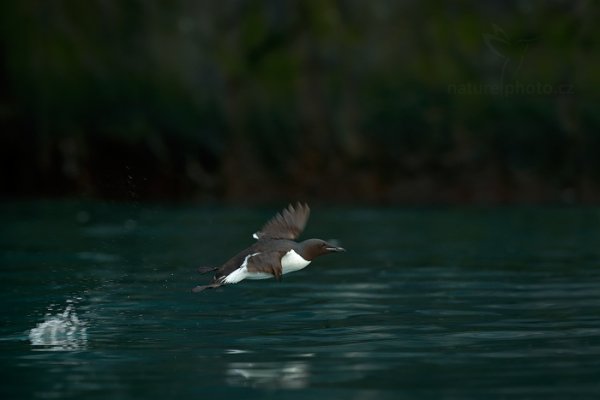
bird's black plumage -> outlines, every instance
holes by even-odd
[[[215,271],[212,283],[191,289],[197,292],[231,283],[236,283],[244,279],[261,279],[271,276],[279,280],[284,273],[291,272],[303,268],[315,258],[321,255],[345,250],[319,239],[310,239],[299,243],[294,241],[303,231],[310,214],[310,208],[305,204],[297,203],[295,207],[290,205],[272,218],[257,232],[253,236],[258,241],[242,251],[217,268],[201,269],[203,273]]]

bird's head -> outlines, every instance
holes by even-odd
[[[346,251],[344,248],[340,247],[335,244],[319,239],[309,239],[302,242],[301,241],[302,257],[309,261],[321,255],[337,252],[342,252]]]

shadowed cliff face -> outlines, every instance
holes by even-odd
[[[597,57],[592,6],[577,2],[520,8],[481,1],[464,7],[426,3],[354,4],[329,1],[272,3],[230,2],[191,4],[184,2],[122,4],[118,2],[90,1],[85,6],[67,3],[42,4],[27,0],[0,6],[0,23],[5,28],[0,47],[0,186],[1,196],[85,196],[136,200],[153,199],[219,199],[260,202],[301,197],[337,201],[431,203],[590,202],[600,201],[599,121],[596,115]]]

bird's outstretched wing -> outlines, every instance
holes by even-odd
[[[251,273],[261,273],[272,274],[276,280],[281,280],[282,272],[281,258],[285,252],[283,251],[273,251],[269,252],[263,252],[252,256],[247,259],[247,270]]]
[[[297,203],[295,206],[290,205],[275,216],[264,225],[260,231],[254,233],[253,237],[256,239],[287,239],[292,240],[297,238],[303,230],[308,220],[310,212],[310,207],[306,204]]]

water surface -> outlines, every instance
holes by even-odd
[[[276,210],[270,209],[120,205],[71,201],[0,204],[2,223],[0,239],[0,293],[3,309],[0,319],[1,398],[207,398],[341,398],[345,399],[417,397],[442,398],[593,398],[600,393],[600,213],[598,209],[520,208],[490,209],[386,209],[313,207],[313,215],[304,236],[338,240],[349,252],[320,258],[304,270],[275,281],[254,281],[193,295],[188,289],[209,279],[194,272],[197,266],[218,264],[253,241],[249,236]]]

